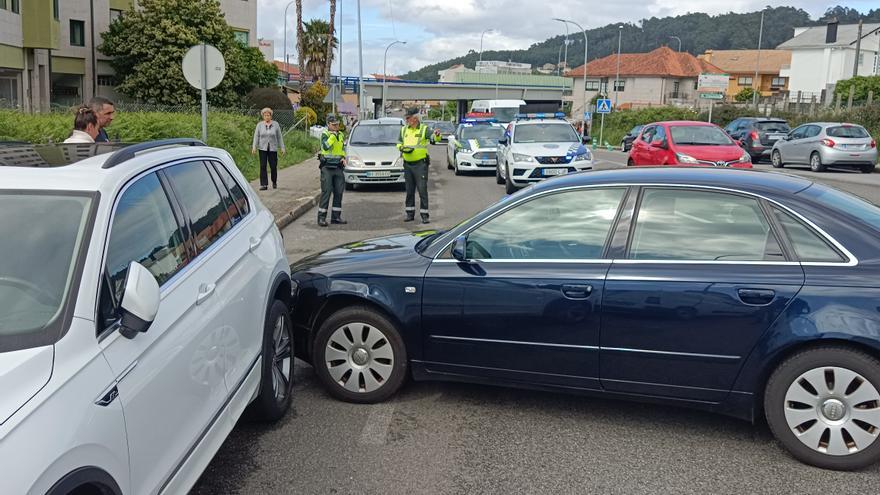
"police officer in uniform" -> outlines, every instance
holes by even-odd
[[[408,110],[406,114],[406,125],[401,130],[398,146],[404,160],[404,172],[406,189],[405,208],[405,222],[413,221],[415,216],[415,193],[418,189],[420,204],[420,214],[423,225],[429,223],[428,178],[428,166],[430,162],[428,151],[428,144],[439,136],[439,130],[433,131],[434,139],[428,127],[420,123],[417,109],[413,108]]]
[[[336,116],[330,114],[327,118],[327,127],[322,134],[319,157],[321,196],[318,211],[318,226],[327,227],[327,214],[331,193],[333,197],[331,219],[332,224],[347,224],[341,217],[342,209],[342,201],[345,184],[343,169],[345,165],[344,133],[339,130],[339,122]]]

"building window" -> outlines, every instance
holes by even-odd
[[[751,77],[742,76],[738,78],[738,85],[741,86],[751,86],[753,81],[753,77]]]
[[[59,0],[53,0],[53,16],[55,20],[60,20],[60,13]]]
[[[7,0],[0,0],[0,10],[7,10]]]
[[[860,66],[864,64],[864,52],[860,52],[859,54],[858,63]]]
[[[774,77],[771,82],[771,86],[775,88],[784,87],[786,84],[787,78],[783,77]]]
[[[74,20],[70,20],[70,45],[80,47],[85,46],[85,25],[84,21]]]
[[[248,45],[249,43],[249,35],[248,31],[235,31],[233,32],[235,39],[235,40],[244,45]]]
[[[114,21],[123,15],[123,11],[121,10],[114,9],[110,9],[109,13],[110,21],[112,22]]]
[[[115,76],[111,75],[101,75],[97,76],[97,86],[112,87],[116,86],[116,80]]]
[[[598,91],[600,86],[600,82],[597,80],[587,80],[586,85],[586,90],[589,91]]]
[[[625,85],[625,80],[615,80],[614,87],[614,91],[620,92],[624,91]]]
[[[11,0],[11,11],[16,14],[20,13],[20,0]]]

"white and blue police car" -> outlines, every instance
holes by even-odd
[[[491,171],[496,168],[497,160],[498,143],[504,134],[504,128],[494,124],[496,119],[486,118],[466,118],[461,121],[454,134],[449,137],[447,145],[447,168],[454,171],[457,176],[465,172],[486,171]]]

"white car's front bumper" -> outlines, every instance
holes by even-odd
[[[458,152],[455,157],[456,165],[459,170],[471,171],[488,170],[493,170],[497,164],[497,156],[495,151],[478,151],[472,153]]]
[[[585,160],[563,164],[540,164],[536,162],[513,162],[508,165],[508,169],[511,181],[514,185],[522,186],[548,179],[557,176],[581,171],[592,170],[594,165],[593,160]]]

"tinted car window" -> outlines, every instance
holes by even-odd
[[[791,134],[791,139],[800,139],[804,138],[807,130],[807,126],[803,126],[796,128]]]
[[[656,126],[650,126],[642,130],[641,139],[643,142],[650,143],[653,135],[656,128]]]
[[[844,212],[874,228],[880,231],[880,207],[877,206],[857,197],[818,183],[814,183],[798,194],[811,198],[830,210]]]
[[[758,131],[765,132],[781,132],[788,133],[790,129],[787,123],[783,122],[775,121],[760,121],[755,123],[755,127]]]
[[[353,129],[349,144],[353,146],[388,145],[396,145],[399,139],[401,132],[401,126],[394,124],[360,124]]]
[[[189,216],[192,226],[192,234],[199,251],[203,251],[216,241],[226,232],[231,229],[232,223],[227,211],[205,165],[201,162],[190,162],[166,168],[165,172],[171,181],[181,204]]]
[[[670,126],[669,130],[674,143],[681,145],[729,145],[733,143],[726,133],[714,126],[704,125],[690,125],[686,126]]]
[[[661,141],[665,142],[667,138],[665,128],[661,126],[657,126],[652,137],[652,141]]]
[[[831,137],[846,138],[866,138],[870,137],[867,131],[863,128],[859,126],[838,126],[836,127],[830,127],[826,129],[826,134]]]
[[[468,234],[467,257],[474,259],[596,259],[601,258],[610,228],[624,193],[623,188],[612,188],[564,192],[538,198],[519,205],[499,215]]]
[[[243,218],[250,212],[250,208],[247,197],[242,188],[223,165],[214,162],[215,169],[231,194],[238,209]]]
[[[805,138],[809,138],[813,137],[818,136],[821,131],[821,127],[819,126],[811,125],[806,128],[804,136]]]
[[[782,251],[756,199],[730,194],[694,190],[672,189],[647,189],[642,198],[630,247],[630,258],[640,260],[750,261],[783,260]]]
[[[234,226],[236,224],[241,220],[241,215],[232,197],[231,193],[221,179],[219,178],[217,170],[209,164],[208,169],[211,176],[219,192],[228,216]]]
[[[521,125],[516,127],[514,137],[514,143],[520,143],[559,142],[576,142],[580,139],[570,124],[564,123],[529,123],[531,124]]]
[[[810,228],[788,214],[774,207],[774,212],[782,225],[795,250],[799,260],[805,262],[837,262],[844,261],[843,257],[818,234]]]
[[[106,267],[113,299],[117,304],[121,299],[126,274],[131,262],[139,262],[153,274],[161,286],[189,262],[184,242],[185,236],[175,217],[167,195],[156,174],[150,174],[140,179],[125,191],[118,203],[113,217],[106,260]]]

